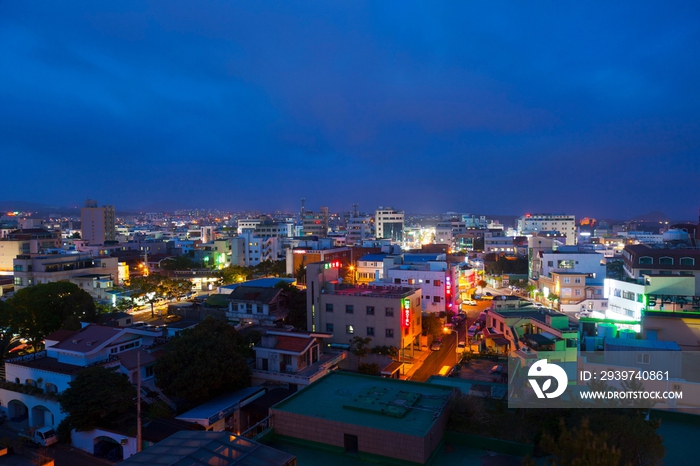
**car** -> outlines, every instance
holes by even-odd
[[[501,366],[499,365],[494,365],[490,371],[490,374],[495,375],[501,375],[503,372],[503,370]]]
[[[476,306],[477,304],[478,303],[474,300],[468,300],[464,302],[469,306]]]
[[[164,322],[167,324],[168,323],[172,323],[180,321],[182,318],[181,316],[177,315],[168,315],[164,318]]]
[[[492,293],[488,292],[486,292],[485,295],[488,296],[493,296]]]
[[[464,352],[464,351],[466,348],[466,341],[463,340],[459,341],[459,342],[457,347],[459,352]]]
[[[133,328],[147,327],[149,325],[145,322],[141,321],[136,321],[138,322],[134,322],[132,325]]]
[[[473,338],[476,334],[478,331],[478,327],[475,325],[473,325],[469,327],[467,334],[470,338]]]
[[[433,340],[431,347],[431,350],[436,351],[441,350],[442,340],[441,338],[435,338],[437,339]]]

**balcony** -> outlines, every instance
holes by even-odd
[[[252,377],[275,382],[295,384],[304,386],[309,385],[325,375],[336,365],[341,361],[346,358],[346,351],[330,351],[321,355],[319,361],[295,373],[266,371],[257,369],[252,369]]]

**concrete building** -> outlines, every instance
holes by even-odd
[[[81,210],[81,237],[89,242],[89,244],[103,244],[107,241],[116,241],[115,214],[114,206],[106,205],[98,208],[97,201],[89,199],[85,201],[85,206]]]
[[[435,229],[435,244],[446,244],[452,247],[457,236],[466,232],[466,224],[462,221],[454,219],[446,222],[438,222],[438,223]]]
[[[455,393],[452,388],[435,385],[341,372],[334,372],[272,407],[270,411],[275,435],[320,444],[335,452],[372,455],[373,462],[381,464],[393,464],[397,460],[411,464],[426,464],[442,439],[449,416],[449,403]]]
[[[356,244],[361,244],[363,240],[370,238],[372,235],[372,219],[368,216],[364,216],[360,217],[352,217],[348,218],[346,228],[347,232],[346,239],[346,246],[353,246]]]
[[[235,288],[232,292],[228,294],[228,311],[226,314],[229,321],[233,321],[242,324],[252,324],[272,326],[277,322],[281,322],[286,316],[288,312],[287,300],[285,294],[281,288],[275,287],[264,287],[246,286],[242,285]]]
[[[640,323],[645,310],[654,311],[687,311],[692,309],[692,300],[696,293],[696,286],[695,277],[691,276],[667,275],[644,275],[638,283],[613,279],[605,279],[604,296],[609,302],[606,318],[620,321],[627,320]],[[664,299],[664,297],[673,297],[673,299]],[[685,297],[680,300],[676,297]]]
[[[253,386],[262,385],[278,385],[293,389],[303,388],[325,376],[346,357],[346,352],[329,350],[326,341],[330,338],[330,334],[307,332],[292,332],[268,330],[266,334],[254,348],[256,359],[256,363],[251,376]]]
[[[431,261],[424,264],[404,264],[387,269],[385,283],[417,288],[421,289],[422,301],[421,312],[438,313],[448,311],[457,312],[457,300],[460,295],[457,265],[448,263],[444,261]]]
[[[413,349],[421,332],[421,290],[397,285],[349,285],[341,284],[338,279],[339,269],[326,262],[318,262],[307,265],[307,330],[314,332],[323,332],[331,334],[329,342],[348,345],[355,336],[372,338],[373,345]]]
[[[555,231],[559,232],[566,237],[566,245],[575,245],[577,241],[576,226],[575,216],[571,215],[557,214],[527,214],[518,219],[517,230],[518,235],[529,236],[534,235],[541,231]]]
[[[45,337],[46,350],[34,354],[10,359],[5,362],[5,381],[11,384],[33,386],[41,389],[43,394],[35,396],[13,389],[13,385],[6,385],[0,389],[0,408],[10,418],[24,419],[18,422],[26,427],[57,426],[67,415],[61,411],[58,396],[66,389],[80,371],[89,365],[101,365],[107,368],[113,368],[126,375],[133,384],[137,382],[137,353],[140,353],[140,376],[144,387],[156,390],[152,383],[155,358],[146,348],[152,348],[162,333],[158,331],[133,328],[121,328],[96,325],[88,325],[77,331],[60,330]]]
[[[315,213],[310,211],[304,211],[302,219],[303,236],[316,236],[320,238],[328,237],[329,225],[329,214],[328,207],[321,207],[319,212]]]
[[[62,240],[60,231],[51,231],[41,228],[34,228],[23,230],[13,230],[8,232],[0,241],[0,275],[13,275],[14,259],[21,254],[37,254],[44,251],[61,249],[62,244]]]
[[[646,275],[673,275],[694,276],[696,281],[696,287],[700,288],[700,250],[681,248],[677,249],[665,248],[654,248],[648,245],[626,245],[622,252],[622,258],[625,272],[629,278],[639,279]]]
[[[377,239],[389,239],[395,242],[399,242],[403,241],[404,218],[404,212],[396,210],[392,207],[380,207],[375,211],[375,230]]]
[[[94,257],[88,253],[79,253],[77,254],[23,254],[16,257],[14,261],[14,274],[15,290],[39,284],[63,281],[70,281],[75,277],[86,275],[99,275],[103,277],[110,276],[116,282],[120,280],[118,257]]]

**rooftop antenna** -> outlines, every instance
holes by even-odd
[[[357,209],[359,205],[358,203],[354,203],[352,204],[353,208],[353,217],[358,217],[358,213]]]
[[[302,218],[305,212],[305,198],[301,198],[301,212]]]

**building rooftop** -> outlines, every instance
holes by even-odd
[[[242,403],[249,402],[256,398],[265,394],[265,387],[248,387],[218,397],[204,403],[176,417],[176,419],[193,422],[202,421],[206,421],[210,425],[227,416],[239,408]]]
[[[227,432],[195,431],[180,431],[120,463],[125,466],[152,465],[207,465],[230,466],[262,465],[279,466],[295,464],[295,456],[266,446],[245,438],[235,436]]]
[[[359,259],[359,261],[378,262],[382,262],[388,255],[386,254],[367,254]]]
[[[289,278],[285,278],[275,277],[273,278],[263,278],[246,281],[244,282],[231,284],[222,286],[221,288],[226,289],[234,290],[240,286],[249,286],[258,287],[273,288],[280,282],[291,284],[295,283],[297,279]]]
[[[283,291],[280,288],[270,287],[240,286],[233,290],[230,294],[221,296],[226,296],[228,300],[240,302],[245,302],[269,304]]]
[[[357,285],[335,284],[328,288],[324,288],[324,293],[329,294],[356,296],[378,297],[387,298],[401,298],[413,293],[417,290],[416,289],[395,285],[389,285],[385,286],[377,285]]]
[[[452,389],[423,383],[395,380],[341,372],[332,372],[310,386],[272,407],[272,410],[294,413],[312,418],[318,418],[417,436],[425,436],[452,396]]]

